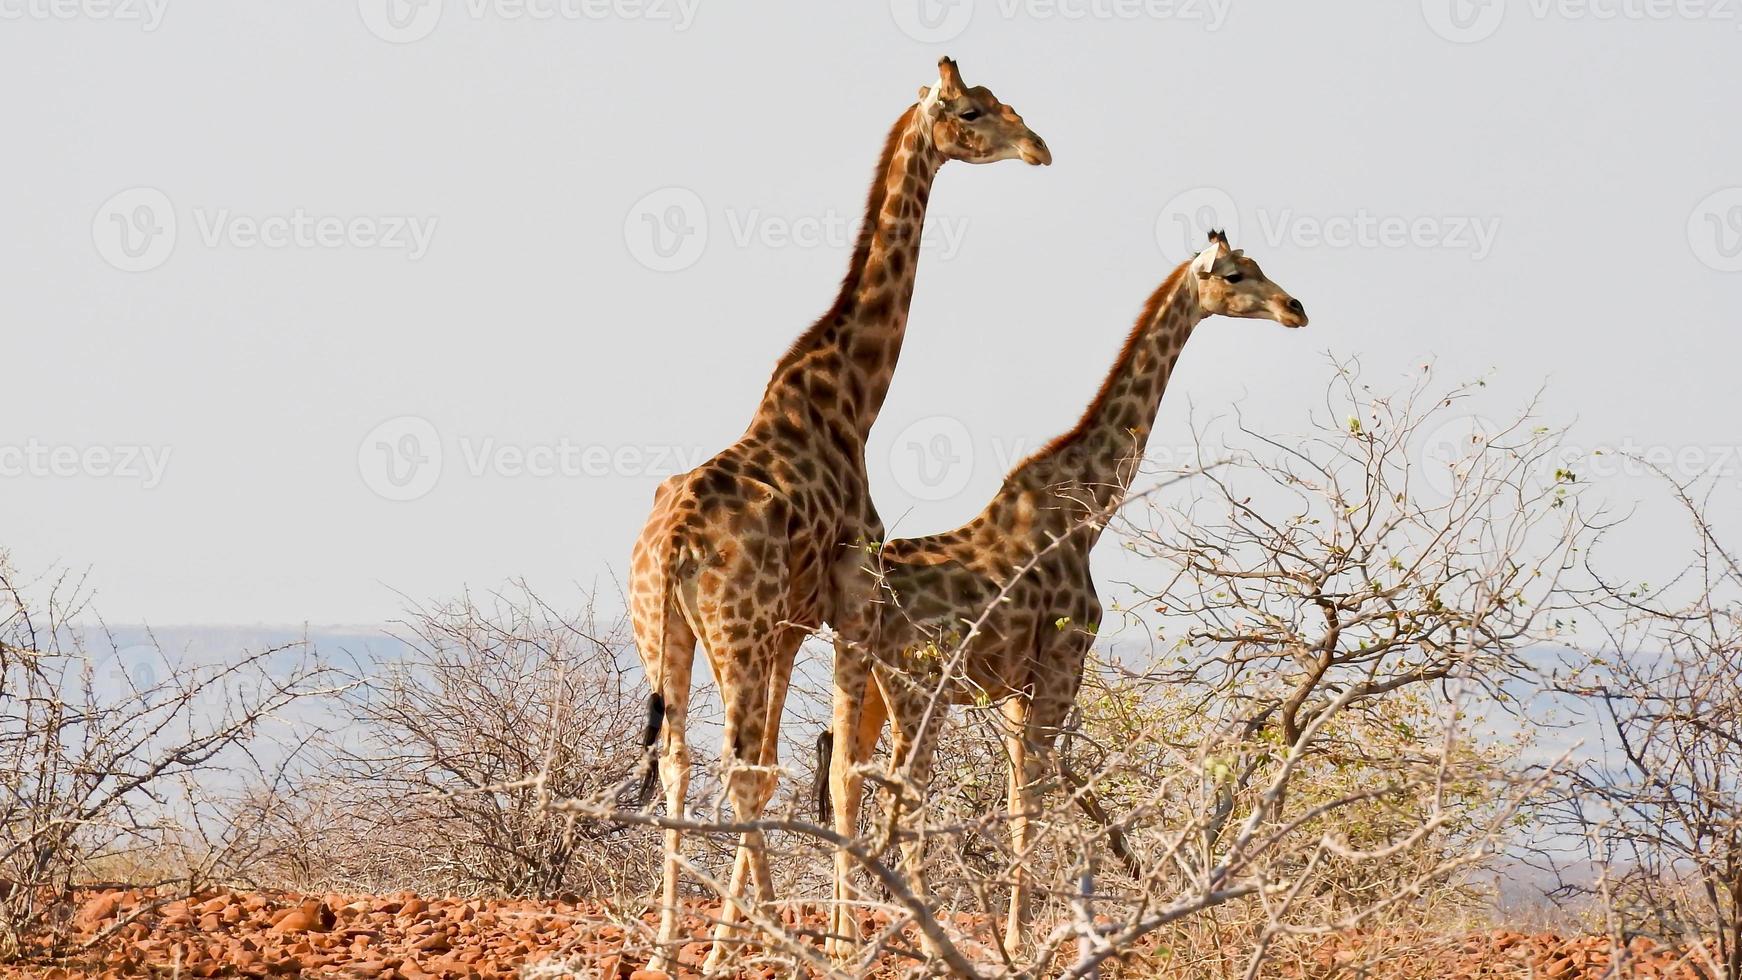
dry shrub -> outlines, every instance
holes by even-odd
[[[1654,586],[1591,568],[1594,579],[1585,608],[1600,629],[1583,647],[1575,671],[1561,681],[1561,689],[1587,700],[1612,743],[1613,750],[1579,769],[1560,812],[1561,829],[1581,840],[1593,875],[1567,882],[1566,894],[1596,899],[1607,929],[1621,946],[1638,934],[1683,949],[1702,974],[1727,980],[1742,978],[1742,566],[1722,542],[1707,513],[1707,500],[1696,486],[1679,484],[1660,472],[1692,531],[1692,560],[1668,582]]]
[[[216,819],[226,799],[243,780],[284,771],[301,748],[297,733],[281,721],[297,707],[336,693],[339,678],[301,645],[247,652],[221,663],[189,663],[154,642],[122,645],[93,618],[81,579],[61,574],[26,583],[0,551],[0,959],[62,939],[75,885],[118,877],[157,888],[166,899],[232,878],[253,856],[259,828],[249,821]]]
[[[418,889],[432,894],[546,896],[567,893],[606,896],[645,884],[658,857],[656,838],[623,827],[550,811],[546,800],[612,792],[637,772],[645,698],[622,621],[600,623],[590,603],[575,615],[560,614],[522,585],[479,602],[470,593],[442,604],[414,607],[394,631],[405,650],[363,665],[341,706],[334,741],[325,748],[321,764],[300,783],[297,806],[276,808],[272,874],[279,882],[302,888],[365,890]]]

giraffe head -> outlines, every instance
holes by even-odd
[[[1032,165],[1049,165],[1053,159],[1045,141],[1025,125],[1020,115],[983,86],[967,87],[955,62],[946,56],[939,61],[939,80],[932,86],[921,86],[919,109],[930,121],[933,143],[946,158],[971,163],[985,163],[1018,158]]]
[[[1210,245],[1191,262],[1192,272],[1196,275],[1200,306],[1206,315],[1224,315],[1229,317],[1270,319],[1290,328],[1304,327],[1308,321],[1303,305],[1265,275],[1256,262],[1239,250],[1231,249],[1224,231],[1211,231],[1209,237]]]

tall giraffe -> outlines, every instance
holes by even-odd
[[[1208,248],[1173,272],[1148,301],[1104,383],[1076,426],[1015,468],[985,510],[953,532],[889,542],[879,557],[882,592],[872,633],[837,639],[832,730],[823,741],[835,830],[851,836],[856,830],[862,780],[858,768],[870,758],[887,717],[893,721],[893,757],[922,791],[929,776],[938,724],[926,717],[937,690],[940,704],[997,701],[1006,723],[1012,851],[1016,870],[1003,944],[1013,952],[1021,942],[1029,907],[1023,862],[1031,841],[1028,824],[1046,758],[1073,703],[1102,612],[1088,560],[1110,512],[1124,498],[1141,459],[1169,377],[1193,327],[1210,315],[1270,319],[1292,328],[1306,325],[1305,309],[1215,231]],[[849,909],[850,864],[838,854],[835,891],[838,913],[830,952],[846,956],[854,928]],[[921,844],[903,843],[903,869],[919,887]],[[961,658],[947,678],[943,671],[958,649]]]
[[[723,701],[722,770],[727,798],[740,822],[758,819],[775,787],[779,722],[797,648],[808,633],[849,613],[837,596],[864,594],[862,545],[881,540],[884,530],[869,498],[863,447],[890,385],[903,339],[933,176],[947,160],[982,163],[1019,158],[1032,165],[1050,164],[1050,150],[1014,110],[983,87],[967,87],[952,59],[943,58],[936,85],[925,88],[890,130],[873,181],[856,247],[835,303],[780,359],[747,431],[737,442],[694,470],[666,481],[656,492],[654,509],[634,548],[629,585],[632,622],[651,689],[647,738],[650,753],[663,730],[664,744],[657,763],[669,815],[682,815],[690,770],[686,731],[695,645],[700,638]],[[736,928],[747,875],[760,902],[772,898],[772,884],[759,832],[742,837],[708,965],[717,967]],[[667,830],[661,915],[652,970],[669,967],[678,917],[680,831]]]

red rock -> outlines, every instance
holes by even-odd
[[[74,924],[80,931],[88,933],[95,932],[104,926],[108,920],[116,917],[121,907],[121,896],[113,891],[96,896],[86,901],[75,916]]]
[[[309,931],[318,927],[318,920],[313,916],[299,909],[293,911],[282,917],[272,925],[271,931],[276,934],[300,933]]]
[[[420,951],[441,952],[450,949],[452,945],[450,938],[445,932],[436,932],[413,943],[413,948]]]
[[[396,913],[396,917],[402,919],[413,919],[423,915],[429,908],[428,903],[419,898],[412,898],[404,903]]]

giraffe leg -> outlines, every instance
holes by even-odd
[[[1067,646],[1039,653],[1034,676],[1035,698],[1014,697],[1005,703],[1003,711],[1007,726],[1006,742],[1010,757],[1011,850],[1015,861],[1010,909],[1006,922],[1004,948],[1013,955],[1026,939],[1032,904],[1025,869],[1033,842],[1030,819],[1037,814],[1058,733],[1074,702],[1079,685],[1087,644]]]
[[[691,764],[686,738],[689,668],[683,671],[681,696],[668,699],[666,712],[667,742],[659,761],[659,773],[665,792],[667,816],[676,819],[684,816]],[[661,912],[654,955],[649,965],[652,970],[670,972],[674,963],[681,912],[679,892],[682,832],[675,828],[665,831],[665,859],[663,871]]]
[[[778,722],[794,657],[804,635],[801,631],[777,625],[777,616],[759,611],[749,625],[747,640],[709,645],[724,703],[722,770],[726,794],[736,822],[750,822],[759,819],[777,784]],[[752,889],[758,904],[773,898],[773,884],[767,861],[765,836],[758,830],[742,834],[729,887],[714,933],[714,941],[703,969],[709,975],[720,971],[734,948],[745,940],[740,924]],[[723,627],[720,639],[744,633],[742,622]]]
[[[843,837],[855,838],[864,783],[858,768],[870,760],[887,714],[882,697],[871,680],[867,659],[843,642],[837,644],[831,729],[833,733],[829,780],[833,829]],[[835,872],[826,952],[838,961],[853,957],[860,935],[854,909],[852,881],[855,860],[843,849],[837,849],[834,856]]]
[[[1003,708],[1007,729],[1005,740],[1009,758],[1008,797],[1010,820],[1010,848],[1013,860],[1012,871],[1011,899],[1004,932],[1004,949],[1013,956],[1025,941],[1031,908],[1026,863],[1031,845],[1030,820],[1035,803],[1034,787],[1041,775],[1039,761],[1030,750],[1029,702],[1019,695],[1006,701]]]
[[[1072,634],[1037,652],[1031,675],[1032,698],[1015,697],[1004,704],[1011,758],[1012,852],[1017,863],[1004,942],[1005,950],[1014,954],[1026,936],[1032,905],[1027,881],[1023,873],[1033,841],[1030,819],[1038,814],[1048,777],[1054,770],[1053,755],[1059,734],[1080,688],[1085,659],[1092,642],[1092,634]],[[1098,622],[1098,607],[1082,610],[1085,622]]]
[[[927,720],[925,716],[931,705],[930,691],[903,678],[894,683],[910,688],[904,698],[886,695],[901,706],[892,710],[892,760],[896,768],[906,768],[907,782],[914,797],[912,814],[917,818],[908,829],[915,832],[925,822],[924,809],[928,799],[935,752],[944,718],[939,714]],[[925,841],[916,835],[901,841],[901,868],[903,876],[916,897],[929,903],[930,899],[925,870]],[[929,937],[921,934],[921,947],[936,956],[941,953]]]
[[[662,573],[656,581],[631,581],[632,592],[639,594],[657,589],[655,601],[665,606],[662,614],[635,617],[637,642],[652,690],[663,709],[658,729],[650,734],[664,739],[657,760],[657,772],[664,791],[667,816],[680,819],[684,814],[691,764],[687,740],[687,718],[696,644],[696,636],[676,602],[669,586]],[[662,871],[660,919],[649,968],[669,973],[673,969],[680,916],[679,895],[681,831],[669,828],[665,833],[665,855]]]
[[[940,704],[930,719],[925,716],[932,708],[932,685],[919,683],[907,676],[896,676],[887,680],[884,697],[892,704],[892,764],[898,773],[904,773],[913,798],[913,812],[922,816],[928,798],[933,761],[946,704]],[[927,898],[924,869],[924,842],[915,836],[901,842],[902,873],[917,896]],[[899,799],[894,805],[900,810],[905,808]]]

